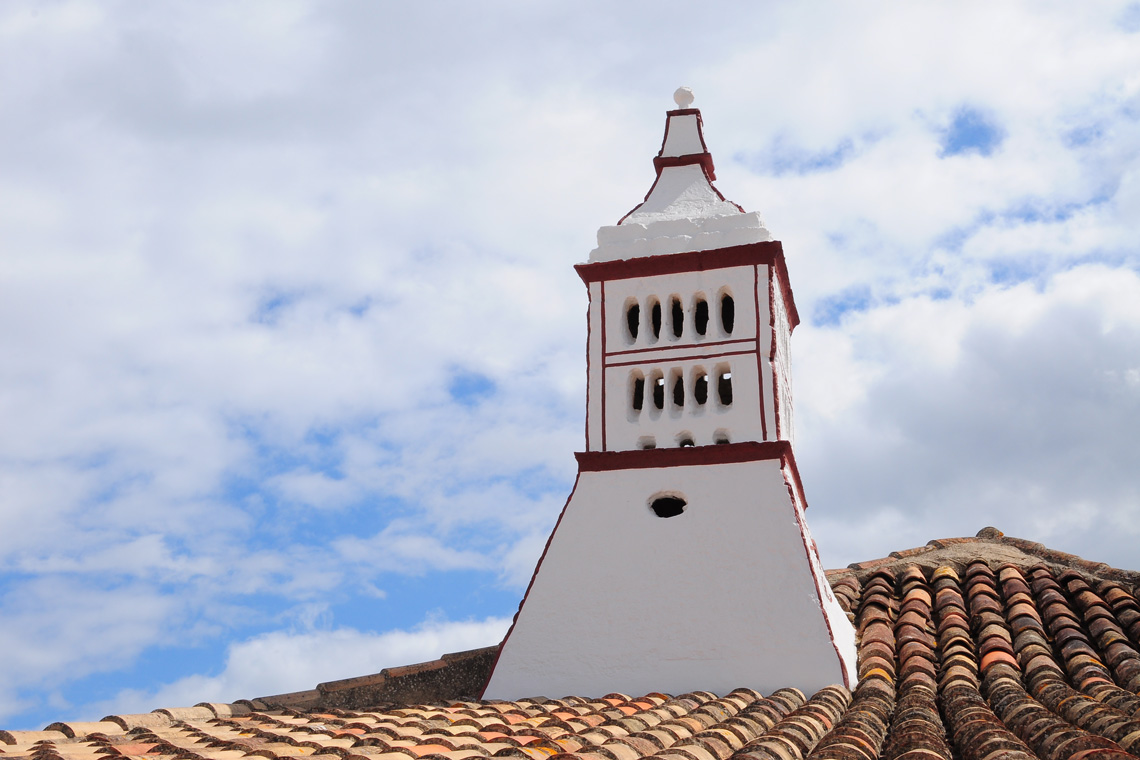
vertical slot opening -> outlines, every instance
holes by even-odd
[[[723,371],[718,378],[718,395],[721,405],[726,406],[730,406],[733,400],[732,379],[732,375],[731,371]]]
[[[725,334],[731,334],[734,328],[735,314],[735,309],[734,300],[731,294],[725,293],[721,296],[721,323]]]
[[[709,306],[707,301],[702,297],[698,296],[694,309],[694,327],[697,334],[703,336],[706,334],[709,320]]]
[[[683,408],[685,401],[685,394],[683,376],[681,373],[677,373],[673,381],[672,394],[673,405],[678,408]]]
[[[640,316],[640,306],[635,300],[627,305],[626,314],[626,320],[629,337],[632,343],[637,340],[639,332]]]
[[[697,404],[702,406],[706,404],[708,399],[709,383],[707,374],[701,372],[697,377],[694,384],[694,398]]]
[[[683,335],[684,319],[684,314],[681,300],[679,296],[674,295],[671,300],[671,315],[672,331],[675,338],[679,338]]]
[[[653,385],[653,402],[656,409],[660,410],[664,408],[665,394],[665,377],[658,375],[655,379]]]
[[[655,299],[651,302],[651,323],[653,338],[657,340],[660,336],[662,324],[662,310],[660,302]]]
[[[631,398],[631,406],[634,411],[639,412],[642,410],[644,404],[645,386],[645,379],[640,373],[636,373],[633,378]]]

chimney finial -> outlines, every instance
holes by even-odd
[[[677,89],[673,96],[675,102],[680,109],[686,109],[690,107],[694,100],[694,94],[691,88],[683,86]]]

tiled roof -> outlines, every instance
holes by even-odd
[[[902,760],[1122,760],[1140,755],[1140,574],[1086,561],[987,529],[976,538],[941,541],[827,574],[859,633],[859,684],[853,692],[835,685],[808,696],[791,687],[763,695],[744,687],[720,698],[708,692],[527,699],[507,703],[445,698],[432,704],[297,708],[338,692],[340,701],[397,699],[406,677],[433,672],[437,689],[451,666],[467,669],[454,688],[467,689],[489,655],[485,650],[337,684],[343,686],[228,705],[208,705],[110,717],[98,723],[58,723],[41,732],[0,732],[0,754],[41,759],[135,756],[229,760],[247,756],[456,760],[490,757],[620,760],[651,757],[667,760]],[[412,679],[421,694],[431,685]]]

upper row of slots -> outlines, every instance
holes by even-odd
[[[708,332],[710,320],[710,305],[703,294],[698,294],[693,297],[691,313],[692,317],[692,328],[696,335],[705,336]],[[672,295],[669,300],[668,323],[667,335],[671,335],[675,339],[681,338],[684,333],[685,323],[685,312],[680,295]],[[664,325],[664,317],[662,303],[656,296],[647,298],[648,330],[651,342],[660,339]],[[722,292],[719,297],[719,325],[725,335],[731,335],[734,329],[735,317],[735,306],[733,296],[727,292]],[[629,340],[635,343],[641,333],[642,323],[642,307],[636,299],[628,299],[626,306],[626,324]]]

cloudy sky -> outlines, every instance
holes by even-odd
[[[1140,3],[736,4],[669,2],[71,2],[6,0],[0,13],[0,727],[39,728],[51,721],[278,693],[499,641],[575,475],[573,452],[583,447],[585,291],[571,267],[588,256],[598,226],[614,223],[646,193],[673,89],[694,88],[724,194],[762,217],[784,245],[802,322],[793,339],[799,464],[825,565],[838,566],[989,526],[1122,567],[1140,569]]]

